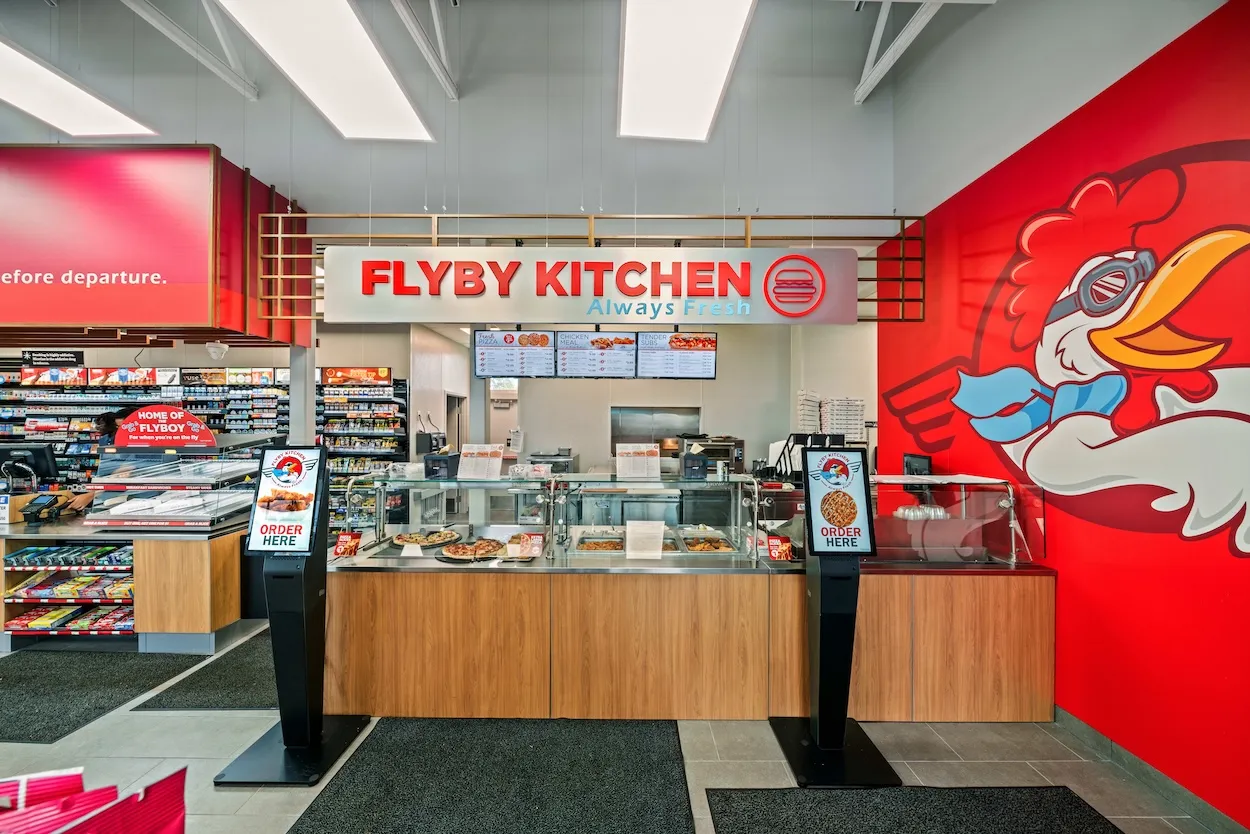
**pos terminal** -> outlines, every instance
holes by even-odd
[[[367,715],[323,715],[329,498],[329,474],[324,447],[283,447],[265,449],[246,547],[248,554],[264,556],[263,576],[273,648],[280,717],[278,723],[213,779],[216,786],[269,785],[312,786],[326,774],[370,721]]]
[[[866,452],[861,449],[808,447],[802,450],[803,480],[808,500],[805,518],[807,611],[810,682],[810,718],[770,718],[770,723],[799,786],[815,788],[900,786],[902,781],[858,723],[848,715],[861,557],[876,554]]]

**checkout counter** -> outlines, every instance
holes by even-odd
[[[541,514],[524,521],[511,512],[478,522],[448,517],[419,529],[390,526],[370,532],[359,554],[330,561],[325,704],[328,713],[408,717],[485,717],[637,719],[757,719],[808,714],[806,599],[803,563],[769,560],[762,502],[768,495],[750,475],[733,475],[728,483],[666,475],[653,482],[573,474],[540,480],[366,482],[361,488],[533,493]],[[1007,483],[963,484],[967,516],[959,519],[956,486],[934,484],[949,518],[908,518],[918,499],[895,483],[878,485],[877,515],[899,520],[898,548],[887,557],[863,561],[850,715],[872,721],[1047,721],[1053,714],[1055,573],[1002,543],[1034,508]],[[659,554],[640,559],[627,553],[625,523],[636,512],[665,523],[664,545]],[[708,505],[719,499],[726,524],[693,524],[680,516],[682,504],[697,492]],[[541,535],[540,556],[510,554],[508,543]],[[433,536],[415,547],[410,536]]]

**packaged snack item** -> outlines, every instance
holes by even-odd
[[[51,596],[63,598],[73,598],[81,596],[80,592],[82,588],[89,586],[94,580],[92,576],[85,574],[79,574],[55,584]]]
[[[60,607],[46,606],[41,606],[24,612],[5,624],[6,630],[33,630],[37,629],[50,630],[76,615],[81,609],[75,606],[64,606]]]
[[[98,606],[86,610],[66,622],[63,627],[68,630],[81,631],[98,630],[98,623],[115,610],[117,606]]]
[[[50,579],[55,575],[55,571],[41,571],[33,574],[27,579],[8,591],[5,596],[12,597],[26,596],[30,590],[39,586],[43,583]]]

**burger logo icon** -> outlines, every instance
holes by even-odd
[[[788,318],[804,317],[820,306],[825,294],[826,280],[823,270],[814,260],[804,255],[792,254],[777,259],[769,268],[764,281],[765,300],[774,311]]]

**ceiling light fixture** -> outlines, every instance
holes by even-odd
[[[156,135],[154,131],[135,121],[84,88],[64,73],[30,53],[7,38],[0,36],[0,99],[63,132],[75,137]]]
[[[413,106],[351,0],[217,0],[225,11],[332,125],[347,139],[429,141],[433,138]]]
[[[623,136],[700,141],[708,139],[754,9],[756,0],[624,0],[622,7],[622,31],[618,135]]]

